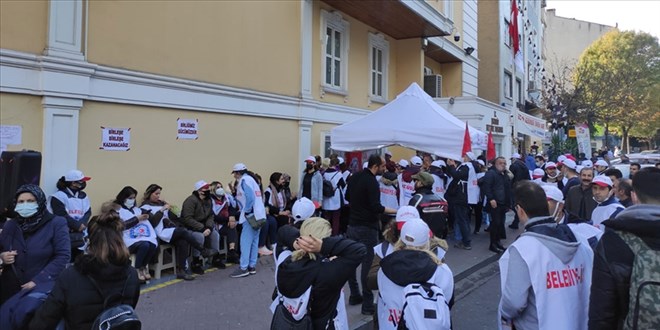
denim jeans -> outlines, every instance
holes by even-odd
[[[258,246],[260,230],[256,230],[251,227],[247,221],[243,223],[240,238],[240,248],[241,252],[240,259],[240,269],[246,269],[249,267],[255,267],[257,262],[258,252]]]
[[[208,236],[204,237],[202,232],[193,232],[193,235],[198,243],[208,247],[208,246],[215,251],[219,251],[219,241],[220,237],[218,231],[214,228]],[[193,249],[193,256],[196,257],[200,256],[200,251]]]
[[[133,244],[128,248],[129,252],[136,255],[135,268],[139,269],[148,265],[148,264],[157,252],[157,246],[147,241],[140,241]]]
[[[455,232],[461,232],[457,236],[460,234],[460,239],[465,246],[470,246],[471,242],[470,235],[470,222],[469,217],[470,211],[468,205],[450,204],[450,208],[452,208],[452,212],[454,216],[455,220]]]
[[[259,247],[265,246],[267,242],[267,238],[268,236],[270,246],[277,243],[277,234],[278,226],[277,221],[275,217],[271,215],[267,215],[266,224],[260,228],[259,243]]]
[[[355,226],[349,225],[347,232],[347,237],[365,245],[367,252],[361,264],[361,276],[360,278],[362,287],[363,307],[371,308],[373,304],[373,293],[367,287],[367,276],[374,258],[374,253],[373,249],[378,243],[379,231],[374,228],[363,226]],[[360,292],[358,285],[355,272],[354,271],[349,280],[349,286],[352,296],[357,296]]]

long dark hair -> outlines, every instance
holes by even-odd
[[[125,207],[124,202],[132,195],[136,195],[137,197],[137,190],[130,186],[125,186],[117,195],[114,201],[114,203]]]
[[[279,188],[278,183],[278,182],[282,176],[282,173],[278,172],[273,172],[270,177],[269,180],[272,185],[277,188]]]
[[[112,202],[108,202],[103,205],[101,213],[90,220],[88,229],[89,239],[87,250],[88,255],[101,264],[108,264],[123,265],[128,263],[130,254],[123,240],[122,233],[124,228],[123,223],[115,209],[118,205]]]

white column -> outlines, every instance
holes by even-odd
[[[82,107],[83,103],[81,99],[75,99],[52,97],[44,96],[42,102],[44,112],[43,129],[42,177],[42,187],[47,196],[56,191],[56,181],[68,171],[77,168],[79,117],[79,113]],[[81,170],[85,173],[85,168]]]
[[[312,131],[313,122],[309,121],[299,121],[299,150],[298,169],[298,173],[302,173],[303,169],[302,165],[305,158],[311,155],[311,151]]]
[[[313,39],[312,35],[313,9],[313,1],[309,0],[303,0],[301,3],[301,87],[300,96],[304,99],[312,99],[312,43]]]
[[[62,57],[77,60],[84,60],[84,56],[82,51],[83,9],[83,0],[49,0],[48,33],[48,42],[45,54],[51,56]]]

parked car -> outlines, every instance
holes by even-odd
[[[611,167],[619,169],[622,173],[624,178],[628,178],[630,173],[630,163],[639,163],[642,168],[647,167],[654,167],[656,163],[660,163],[660,153],[648,152],[650,153],[643,153],[631,154],[627,155],[629,159],[629,163],[623,164],[620,159],[611,160],[610,165]]]

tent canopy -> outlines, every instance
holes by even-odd
[[[331,149],[345,151],[353,151],[377,149],[392,145],[397,145],[460,161],[466,124],[451,114],[439,105],[416,83],[412,83],[408,88],[389,103],[364,117],[334,128],[331,132]],[[487,150],[487,134],[469,126],[469,131],[473,149]]]

